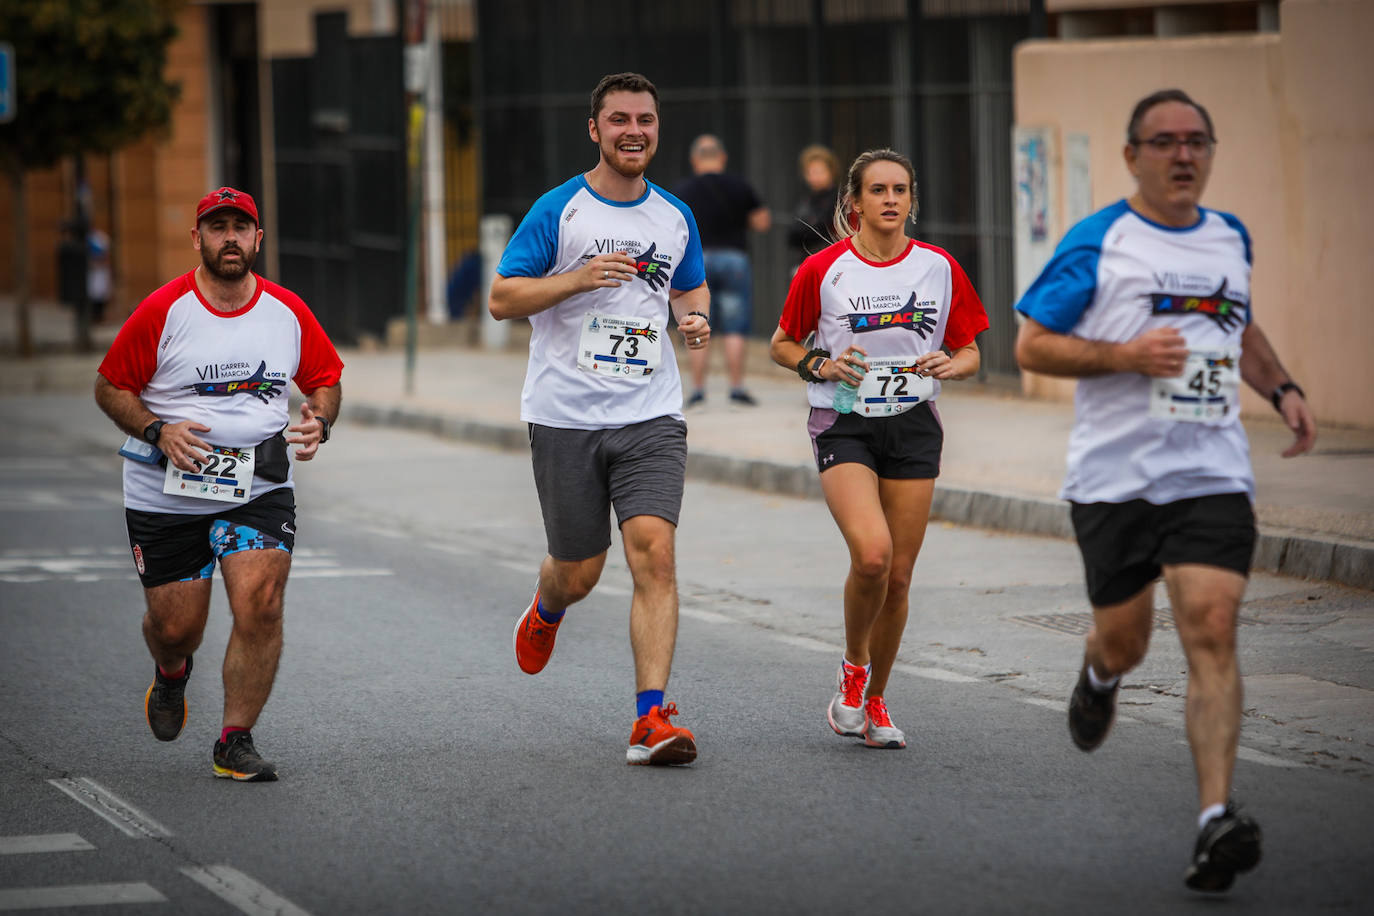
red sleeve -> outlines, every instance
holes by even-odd
[[[117,388],[140,394],[151,380],[157,368],[158,347],[169,309],[179,299],[191,290],[190,272],[168,283],[144,299],[124,323],[97,371]]]
[[[779,327],[794,340],[801,341],[818,327],[821,306],[820,295],[820,284],[825,268],[835,258],[823,259],[825,250],[805,259],[792,279],[779,322]]]
[[[302,392],[308,395],[319,387],[329,387],[339,383],[344,365],[335,348],[317,319],[299,296],[278,284],[264,280],[265,289],[286,305],[296,317],[301,329],[300,357],[297,371],[293,379]]]
[[[978,334],[990,327],[988,318],[981,300],[965,272],[952,256],[941,249],[934,249],[945,257],[951,267],[951,294],[950,311],[944,334],[944,344],[954,351],[973,342]]]

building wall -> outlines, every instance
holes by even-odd
[[[1126,120],[1135,101],[1157,88],[1181,87],[1209,109],[1219,137],[1214,168],[1203,205],[1236,213],[1251,231],[1255,256],[1253,286],[1256,317],[1291,374],[1303,385],[1320,421],[1374,427],[1374,411],[1367,394],[1374,389],[1374,312],[1363,301],[1374,280],[1374,262],[1365,254],[1369,232],[1364,215],[1374,210],[1374,184],[1365,176],[1374,157],[1374,62],[1366,50],[1374,37],[1374,4],[1361,0],[1285,0],[1279,33],[1134,40],[1038,41],[1022,43],[1015,56],[1016,124],[1026,126],[1045,125],[1090,136],[1093,207],[1105,206],[1135,190],[1122,158]],[[1022,385],[1029,394],[1058,398],[1071,397],[1072,383],[1025,374]],[[1245,412],[1273,414],[1268,401],[1247,390],[1242,405]]]

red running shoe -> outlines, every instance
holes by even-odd
[[[633,728],[627,753],[627,763],[634,765],[668,765],[689,764],[695,760],[697,753],[694,737],[690,730],[672,725],[668,718],[679,713],[675,704],[671,703],[664,708],[656,706],[637,720]]]
[[[554,648],[558,624],[549,624],[537,612],[539,593],[537,587],[531,604],[518,620],[513,635],[514,650],[518,666],[527,674],[534,675],[541,671],[547,664]]]

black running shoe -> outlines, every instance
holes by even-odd
[[[1207,892],[1221,892],[1230,888],[1236,874],[1248,871],[1257,865],[1261,857],[1261,830],[1254,820],[1238,813],[1233,804],[1228,803],[1224,813],[1208,822],[1200,831],[1196,843],[1192,862],[1185,872],[1185,883],[1190,889]]]
[[[1108,692],[1099,692],[1093,688],[1088,678],[1086,659],[1069,703],[1068,718],[1069,731],[1074,744],[1084,752],[1094,750],[1104,742],[1114,720],[1117,693],[1120,685],[1120,681]]]
[[[219,778],[231,778],[237,781],[274,781],[278,778],[275,764],[265,761],[254,747],[250,731],[240,731],[231,733],[227,742],[216,741],[213,753],[214,773]]]
[[[192,667],[192,657],[187,657],[185,670],[181,678],[173,679],[167,678],[156,664],[154,681],[145,695],[145,715],[150,728],[157,739],[163,741],[171,741],[178,737],[187,719],[187,706],[184,694]]]

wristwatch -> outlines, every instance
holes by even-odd
[[[1305,399],[1305,394],[1302,388],[1296,383],[1290,380],[1277,386],[1271,394],[1271,401],[1275,409],[1279,411],[1283,395],[1289,391],[1296,391],[1299,395]]]
[[[321,433],[320,444],[328,442],[330,437],[330,424],[328,420],[321,415],[316,415],[315,418],[321,425]]]
[[[160,419],[156,419],[147,425],[143,431],[142,436],[149,444],[156,446],[166,422]]]

